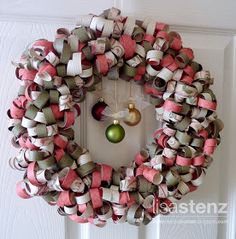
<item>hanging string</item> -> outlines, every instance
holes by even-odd
[[[118,108],[117,101],[117,80],[115,80],[115,86],[114,84],[115,92],[115,111],[116,113]]]
[[[103,78],[101,78],[101,84],[100,85],[101,89],[99,90],[103,91]]]
[[[132,84],[130,79],[129,84],[129,98],[132,99]]]

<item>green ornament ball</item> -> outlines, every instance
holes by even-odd
[[[123,127],[119,124],[119,121],[115,120],[114,121],[112,125],[108,126],[105,133],[107,140],[111,142],[112,143],[118,143],[122,141],[124,139],[125,135],[125,131]]]

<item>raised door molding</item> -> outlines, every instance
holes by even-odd
[[[68,1],[60,0],[42,0],[38,2],[23,0],[0,0],[0,13],[2,16],[10,16],[10,18],[33,16],[33,17],[38,18],[42,21],[49,18],[58,18],[64,20],[76,17],[78,14],[99,13],[103,10],[112,6],[120,8],[124,14],[132,15],[141,18],[148,16],[152,17],[156,19],[160,19],[164,22],[181,26],[189,26],[213,28],[223,29],[227,29],[230,31],[235,32],[236,27],[235,14],[236,3],[234,0],[220,1],[203,0],[191,1],[180,0],[178,2],[173,2],[158,0],[153,1],[149,0],[144,1],[140,0],[100,0],[98,5],[93,2],[89,3],[88,1],[80,0],[81,1],[75,0]]]

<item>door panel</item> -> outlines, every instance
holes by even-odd
[[[0,131],[2,137],[0,148],[2,155],[2,163],[0,170],[1,189],[0,206],[1,215],[0,224],[0,239],[17,238],[73,239],[77,238],[90,239],[131,239],[143,239],[154,238],[169,239],[174,238],[183,239],[187,238],[210,239],[235,238],[235,217],[236,193],[233,167],[235,169],[234,151],[232,144],[236,131],[233,123],[236,116],[233,112],[235,99],[235,41],[232,36],[233,30],[199,28],[200,26],[234,28],[235,21],[229,21],[232,15],[230,10],[227,17],[219,19],[216,14],[210,11],[206,14],[205,1],[199,1],[182,9],[181,14],[175,10],[176,6],[161,2],[163,11],[159,6],[161,1],[119,1],[103,0],[96,4],[92,1],[73,1],[69,4],[65,1],[40,1],[40,7],[32,2],[24,0],[12,1],[0,0],[0,70],[1,74],[0,96],[1,102],[0,115],[4,116],[12,99],[16,96],[18,87],[11,60],[16,60],[27,44],[38,38],[45,38],[52,39],[56,29],[60,27],[73,27],[75,22],[74,16],[91,12],[99,13],[104,9],[114,6],[121,8],[122,12],[142,19],[146,16],[151,16],[155,19],[181,25],[197,25],[198,28],[178,26],[171,27],[179,31],[183,38],[184,45],[194,48],[196,60],[203,64],[205,69],[210,70],[215,79],[213,88],[216,93],[219,103],[218,114],[224,119],[226,126],[223,135],[224,140],[214,157],[214,163],[209,169],[204,183],[198,191],[185,197],[182,202],[188,202],[192,199],[196,202],[228,202],[231,209],[228,213],[229,223],[222,225],[215,223],[205,225],[201,215],[190,214],[184,215],[179,214],[157,217],[147,226],[135,227],[127,224],[115,225],[110,222],[102,229],[89,225],[78,225],[58,215],[55,208],[49,206],[38,198],[26,201],[17,198],[14,191],[16,179],[20,178],[22,174],[11,170],[6,160],[17,153],[10,145],[11,136],[6,130],[8,122],[6,117],[2,117]],[[97,123],[91,116],[90,109],[99,96],[91,92],[82,106],[82,115],[76,126],[76,137],[81,144],[88,147],[91,152],[93,159],[97,162],[109,163],[115,167],[128,164],[139,150],[144,146],[154,130],[161,125],[155,121],[154,106],[149,106],[142,110],[142,121],[137,127],[126,127],[126,139],[118,145],[111,145],[105,138],[104,133],[108,123]],[[118,91],[119,101],[126,102],[129,96],[128,85],[121,79],[118,84]],[[114,90],[114,83],[104,79],[106,96],[108,102],[112,101]],[[233,8],[235,2],[231,1],[224,6],[217,2],[217,9],[225,14],[227,9]],[[140,87],[132,85],[134,96],[144,97]],[[198,222],[189,224],[189,218]]]
[[[132,230],[132,238],[138,239],[141,238],[148,238],[155,235],[155,238],[170,239],[178,234],[178,239],[197,238],[210,238],[217,239],[218,227],[217,220],[219,219],[217,215],[208,215],[208,219],[212,221],[211,225],[206,223],[206,217],[200,214],[189,213],[184,215],[180,214],[176,214],[168,216],[161,216],[155,219],[146,227],[144,226],[138,229],[132,226],[126,225],[114,225],[108,224],[108,227],[104,229],[99,229],[92,226],[85,226],[89,233],[87,238],[108,239],[112,234],[114,239],[122,238],[129,239]],[[87,144],[94,159],[100,162],[104,162],[116,166],[120,166],[125,163],[128,164],[138,150],[144,146],[154,129],[160,126],[155,120],[154,110],[152,106],[148,107],[142,113],[143,119],[140,125],[127,130],[126,139],[122,143],[115,145],[111,144],[105,139],[104,134],[105,129],[108,123],[98,123],[91,118],[90,110],[97,98],[90,94],[87,100]],[[193,33],[186,33],[182,32],[181,34],[185,46],[193,48],[195,55],[195,60],[201,63],[206,70],[210,70],[215,82],[213,88],[219,102],[222,102],[224,77],[224,47],[229,41],[229,37],[209,35],[205,35]],[[221,166],[221,150],[218,150],[214,157],[214,163],[209,169],[203,185],[195,192],[186,196],[181,202],[188,203],[191,199],[195,203],[220,202],[220,190],[219,186],[222,179],[218,176]],[[123,95],[126,84],[123,82],[119,82],[119,92],[121,92],[121,98],[125,98]],[[142,96],[140,92],[139,86],[135,86],[135,94]],[[219,103],[218,112],[220,117],[222,117],[222,105]],[[108,89],[114,90],[112,87],[113,82],[108,82]],[[69,228],[78,226],[72,223],[69,223]],[[126,99],[129,94],[127,93]]]
[[[1,214],[0,225],[0,239],[13,239],[17,238],[21,239],[26,238],[38,239],[42,238],[49,239],[65,239],[65,221],[63,217],[59,217],[55,208],[49,206],[42,199],[38,198],[27,200],[23,200],[18,197],[15,192],[15,185],[17,180],[21,180],[23,176],[23,172],[14,171],[9,166],[8,159],[15,156],[18,150],[13,148],[14,147],[10,144],[12,135],[7,131],[8,119],[6,116],[7,111],[12,101],[17,95],[19,86],[19,82],[16,78],[14,72],[15,67],[11,63],[12,60],[17,61],[27,44],[38,38],[52,38],[57,26],[55,25],[44,25],[1,22],[0,23],[0,47],[1,51],[0,62],[0,70],[1,74],[0,85],[0,94],[1,98],[0,105],[1,125],[0,129],[1,137],[0,151],[1,155],[0,179],[1,183],[0,192],[0,210]]]

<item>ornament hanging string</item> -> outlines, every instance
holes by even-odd
[[[117,92],[117,80],[114,80],[114,86],[115,100],[115,113],[117,113],[118,109],[118,105]]]
[[[132,98],[132,83],[130,79],[129,84],[129,95],[131,101]]]

